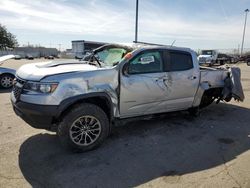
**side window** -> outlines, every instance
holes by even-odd
[[[130,62],[129,67],[128,73],[131,74],[138,74],[149,73],[153,73],[162,72],[163,70],[163,63],[161,55],[161,53],[157,51],[149,51],[138,55]]]
[[[170,52],[170,71],[181,71],[188,70],[193,68],[193,64],[192,57],[190,54],[181,52]]]

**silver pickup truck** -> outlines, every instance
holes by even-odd
[[[191,114],[195,114],[201,108],[209,105],[216,99],[220,99],[222,95],[222,91],[224,87],[224,80],[231,74],[226,69],[204,68],[200,68],[197,59],[196,53],[188,48],[183,48],[167,46],[132,45],[128,46],[120,45],[105,45],[95,50],[81,61],[68,60],[64,62],[60,61],[53,61],[42,63],[33,63],[22,66],[17,72],[13,90],[11,94],[11,99],[14,110],[22,119],[34,128],[50,130],[56,130],[62,143],[68,148],[77,151],[86,151],[95,148],[101,144],[109,134],[113,125],[118,121],[129,118],[182,110],[188,110]],[[226,97],[228,102],[232,97],[231,95]]]

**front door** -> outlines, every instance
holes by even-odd
[[[161,103],[164,103],[167,87],[164,82],[166,74],[166,72],[164,72],[164,68],[162,56],[162,52],[158,50],[149,50],[141,52],[137,55],[129,62],[127,74],[121,74],[120,95],[120,111],[121,117],[128,117],[156,113],[163,111]]]

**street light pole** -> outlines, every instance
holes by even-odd
[[[245,34],[247,20],[247,15],[249,11],[249,9],[246,9],[245,12],[245,20],[243,34],[242,42],[241,49],[241,54],[240,54],[242,57],[243,51],[244,42]]]
[[[138,37],[138,10],[139,0],[136,0],[136,15],[135,28],[135,43],[137,43]]]

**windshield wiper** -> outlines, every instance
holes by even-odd
[[[99,67],[103,67],[102,66],[100,62],[96,56],[95,58],[95,54],[94,51],[87,57],[89,57],[88,62],[88,64],[93,65],[95,65],[95,67],[98,63]]]

